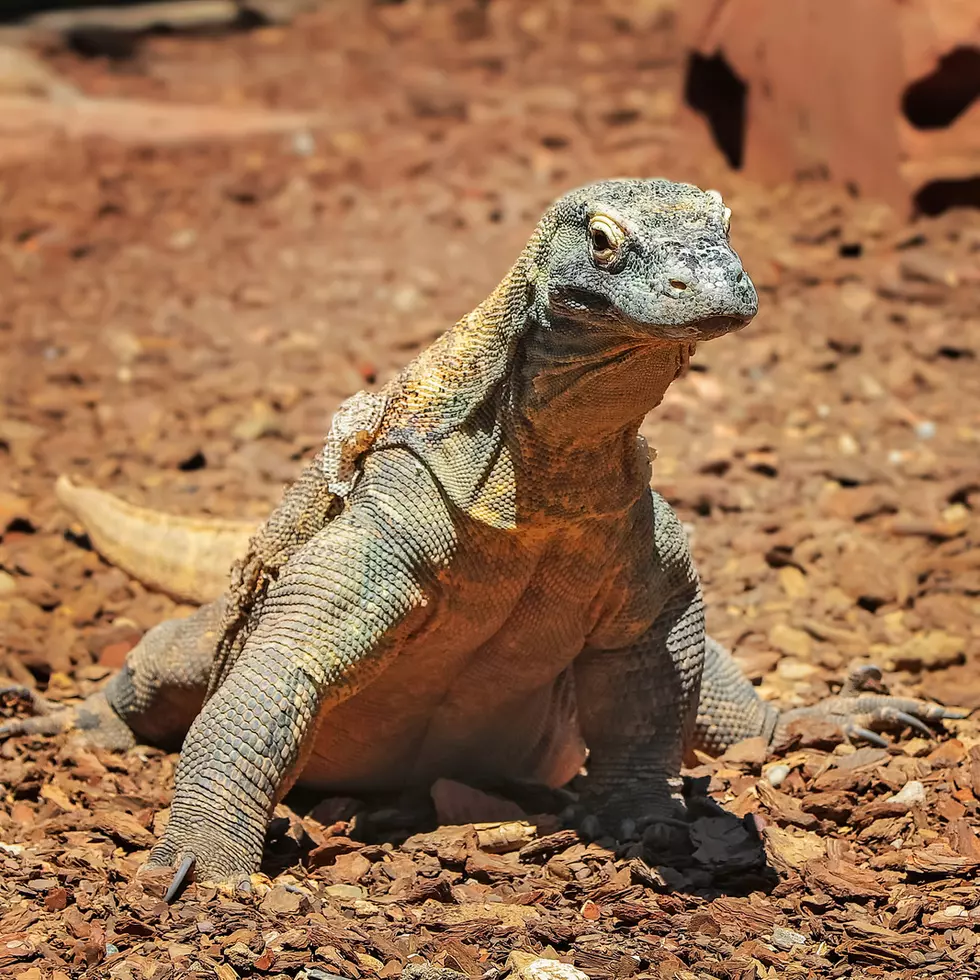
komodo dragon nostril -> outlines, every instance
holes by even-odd
[[[689,287],[687,283],[679,279],[669,279],[669,285],[675,289],[680,290],[685,290]]]

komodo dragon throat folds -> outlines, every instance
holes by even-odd
[[[322,448],[254,537],[226,522],[211,536],[201,522],[171,522],[62,481],[59,490],[105,554],[159,587],[208,603],[187,619],[165,622],[149,632],[105,688],[75,708],[56,710],[35,696],[36,717],[8,722],[0,735],[84,730],[89,738],[119,748],[142,742],[182,747],[169,823],[148,861],[213,881],[257,870],[272,809],[294,782],[345,794],[428,785],[440,775],[488,785],[527,781],[560,787],[586,767],[582,797],[595,821],[613,834],[683,814],[678,779],[687,748],[716,752],[746,735],[772,737],[781,723],[808,711],[834,719],[848,734],[876,738],[869,729],[953,716],[938,705],[863,693],[856,682],[814,708],[783,712],[759,699],[728,652],[705,635],[701,589],[682,526],[666,501],[650,488],[650,459],[638,426],[686,366],[696,343],[742,329],[757,314],[757,292],[728,241],[730,214],[718,193],[659,179],[606,180],[574,191],[552,204],[499,287],[376,394],[360,393],[342,405]],[[241,547],[224,594],[215,599],[232,554]],[[185,575],[174,553],[200,567]]]

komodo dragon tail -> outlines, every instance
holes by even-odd
[[[132,505],[106,492],[73,484],[70,479],[61,475],[56,484],[56,494],[59,501],[83,526],[96,550],[107,560],[149,587],[162,591],[181,601],[203,604],[220,596],[227,586],[232,563],[245,554],[251,536],[260,524],[209,518],[179,517]]]

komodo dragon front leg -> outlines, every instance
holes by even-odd
[[[354,505],[316,534],[290,558],[264,598],[261,615],[220,685],[205,703],[185,739],[175,779],[175,792],[166,833],[150,854],[150,866],[178,866],[178,880],[191,865],[199,879],[221,879],[258,870],[265,833],[273,808],[302,770],[320,720],[334,706],[356,694],[396,658],[405,639],[423,629],[431,607],[436,570],[449,560],[453,547],[453,524],[430,474],[408,451],[391,449],[373,455],[366,464]]]
[[[705,648],[704,613],[701,590],[682,526],[661,495],[649,492],[641,507],[629,546],[641,557],[628,560],[607,598],[609,609],[590,638],[588,647],[575,661],[575,684],[583,735],[589,750],[586,796],[590,811],[611,834],[630,837],[632,827],[654,822],[665,825],[684,814],[681,798],[681,769],[685,748],[692,738],[698,709]],[[636,635],[638,625],[650,621],[650,609],[655,610],[650,624]],[[647,528],[651,519],[654,525],[652,536]]]
[[[683,527],[665,498],[652,490],[632,532],[633,555],[610,593],[610,614],[575,663],[575,682],[583,733],[590,754],[585,789],[604,828],[614,833],[624,833],[624,820],[635,827],[644,821],[668,824],[682,813],[679,774],[682,760],[693,762],[693,748],[715,756],[743,738],[761,736],[769,743],[795,719],[810,716],[833,722],[847,737],[887,744],[873,729],[912,727],[930,737],[933,733],[924,723],[965,717],[966,713],[921,700],[863,692],[863,683],[880,675],[876,668],[862,668],[851,675],[839,694],[809,707],[785,710],[761,699],[733,657],[720,643],[705,635],[702,594]],[[615,641],[636,622],[641,621],[648,602],[660,608],[651,625],[626,645]]]

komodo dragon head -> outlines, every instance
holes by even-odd
[[[383,392],[388,405],[381,431],[422,434],[429,443],[461,428],[467,418],[487,405],[501,382],[523,387],[520,410],[544,423],[540,408],[567,429],[622,414],[638,419],[658,402],[667,386],[685,368],[696,343],[743,328],[757,313],[757,293],[729,242],[730,213],[719,193],[663,179],[618,179],[597,182],[566,193],[548,208],[514,265],[491,295],[415,359]],[[60,502],[81,521],[98,551],[139,580],[183,600],[202,603],[222,594],[232,562],[244,553],[254,527],[251,523],[175,517],[137,508],[96,489],[78,487],[62,476],[56,488]]]
[[[552,219],[555,223],[545,261],[548,303],[553,314],[587,322],[592,330],[609,326],[638,340],[697,343],[744,327],[757,313],[757,294],[729,242],[730,212],[717,191],[703,191],[694,186],[656,179],[623,179],[598,182],[566,195],[553,205]]]

